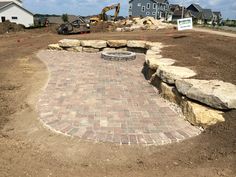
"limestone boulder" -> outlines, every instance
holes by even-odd
[[[128,50],[127,47],[123,47],[121,48],[117,48],[116,51],[127,51]]]
[[[127,40],[108,40],[107,43],[108,46],[111,47],[117,48],[122,47],[126,47],[127,45]]]
[[[115,48],[103,48],[103,51],[115,51],[117,49]]]
[[[107,46],[107,42],[104,40],[83,40],[82,39],[81,44],[83,47],[88,47],[98,49],[106,48]]]
[[[159,48],[159,50],[162,46],[162,43],[158,42],[146,42],[145,46],[147,50],[148,49],[151,49],[153,47]]]
[[[159,52],[160,54],[161,50],[161,47],[151,47],[150,50],[157,52]]]
[[[95,53],[99,52],[99,49],[87,47],[83,47],[82,50],[84,52],[91,53]]]
[[[77,47],[80,46],[80,40],[74,39],[63,39],[59,41],[59,46],[63,48]]]
[[[124,30],[121,28],[116,28],[116,30],[114,31],[118,32],[122,32]]]
[[[48,47],[49,50],[62,50],[64,49],[60,47],[59,44],[49,44]]]
[[[158,88],[162,97],[169,101],[174,103],[178,105],[180,105],[182,100],[182,95],[177,91],[176,87],[169,85],[163,82],[162,81],[159,85],[159,88]]]
[[[77,47],[65,48],[65,50],[75,52],[82,52],[82,47],[80,46],[81,47]]]
[[[194,76],[197,74],[192,70],[184,67],[172,66],[159,66],[156,73],[163,81],[169,84],[175,84],[175,82],[176,80],[189,78]]]
[[[157,55],[161,53],[159,51],[147,50],[146,55]]]
[[[146,42],[147,41],[137,40],[130,40],[127,42],[127,46],[133,48],[145,48]]]
[[[225,120],[223,116],[223,112],[216,110],[209,108],[211,107],[204,106],[187,100],[183,102],[181,106],[182,107],[182,111],[188,121],[192,124],[197,126],[201,126],[205,127],[216,124],[216,123],[220,122],[224,122]]]
[[[176,86],[179,92],[185,95],[189,98],[193,99],[217,109],[236,109],[236,86],[232,84],[217,80],[207,80],[187,79],[176,80]]]
[[[146,62],[151,69],[156,69],[161,66],[170,66],[174,64],[175,62],[175,60],[168,58],[159,58],[150,56],[146,56],[145,58]]]

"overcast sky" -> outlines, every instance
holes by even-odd
[[[120,2],[121,4],[121,9],[120,14],[124,16],[128,16],[128,0],[23,0],[24,4],[24,8],[25,7],[29,10],[34,13],[60,14],[66,13],[70,14],[79,15],[92,15],[100,13],[102,8],[107,5]],[[193,2],[198,3],[204,8],[210,8],[215,11],[221,11],[223,15],[224,18],[236,19],[236,0],[184,0],[186,6],[192,3]],[[169,0],[170,3],[180,3],[183,1],[181,0]]]

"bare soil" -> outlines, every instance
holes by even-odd
[[[47,44],[56,42],[60,39],[65,38],[94,39],[139,39],[156,41],[160,41],[168,45],[174,45],[164,49],[162,55],[166,57],[171,57],[178,60],[178,65],[191,67],[198,72],[197,78],[208,79],[219,79],[236,84],[236,77],[235,73],[236,63],[236,39],[232,38],[196,32],[183,32],[179,33],[173,30],[165,30],[154,32],[112,33],[92,33],[87,35],[65,36],[60,36],[43,30],[29,31],[9,34],[0,36],[0,137],[0,176],[41,176],[39,177],[48,176],[109,176],[113,177],[124,176],[134,177],[151,176],[174,176],[178,177],[187,176],[191,177],[220,176],[236,176],[236,111],[231,111],[225,114],[226,122],[208,128],[198,137],[179,143],[158,147],[152,146],[148,147],[138,146],[122,146],[106,143],[96,143],[83,141],[79,139],[66,137],[62,135],[55,134],[48,130],[39,122],[35,108],[35,104],[38,95],[45,83],[48,75],[46,67],[41,61],[34,57],[36,52],[41,49],[46,48]]]

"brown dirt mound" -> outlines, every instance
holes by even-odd
[[[2,22],[4,23],[0,23],[0,34],[2,34],[10,32],[14,32],[23,31],[25,29],[24,25],[13,23],[7,20],[8,21]]]

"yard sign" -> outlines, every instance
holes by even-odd
[[[192,18],[185,18],[177,20],[178,28],[179,31],[184,30],[192,29],[193,27]]]

